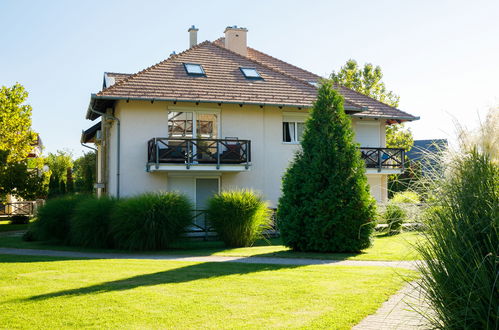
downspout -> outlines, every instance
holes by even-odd
[[[120,197],[120,139],[120,120],[116,117],[112,115],[106,114],[93,109],[91,105],[89,108],[90,111],[100,115],[104,118],[108,117],[109,118],[116,121],[117,123],[117,157],[116,180],[117,178],[116,195],[117,199],[121,198]]]

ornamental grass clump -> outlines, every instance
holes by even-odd
[[[383,215],[384,219],[388,226],[387,231],[387,235],[393,235],[401,233],[402,225],[407,217],[407,212],[400,206],[392,202],[386,205],[386,209]]]
[[[238,190],[222,192],[211,198],[208,204],[208,210],[207,214],[208,220],[213,226],[220,237],[228,247],[244,247],[251,246],[258,239],[263,237],[263,231],[270,228],[271,220],[271,212],[268,208],[268,205],[260,196],[249,190]]]
[[[166,248],[179,237],[185,228],[191,223],[192,217],[192,206],[187,197],[176,193],[170,192],[168,193],[148,193],[126,199],[120,200],[115,207],[111,219],[110,232],[113,238],[115,247],[130,250],[157,250]]]
[[[481,128],[484,133],[495,127],[491,132],[481,135],[481,139],[475,140],[470,144],[462,144],[460,152],[448,155],[445,167],[445,176],[436,182],[433,190],[434,194],[430,200],[432,206],[427,211],[427,243],[417,247],[420,253],[426,261],[419,269],[422,274],[421,283],[433,313],[425,314],[433,328],[450,329],[499,329],[499,160],[499,145],[498,114],[494,120],[489,120],[486,126]],[[494,138],[495,142],[489,143]]]
[[[109,248],[113,247],[113,242],[109,230],[111,215],[117,200],[109,197],[102,197],[100,198],[91,198],[81,201],[76,207],[70,221],[70,244],[78,246],[97,248]]]
[[[45,205],[39,208],[37,212],[37,220],[30,225],[28,237],[32,240],[52,240],[64,243],[68,243],[70,230],[70,219],[73,215],[74,211],[79,203],[90,197],[86,195],[69,195],[52,199],[46,201]]]

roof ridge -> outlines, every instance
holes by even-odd
[[[251,47],[247,47],[250,49],[256,52],[264,55],[269,57],[273,59],[281,62],[292,67],[305,72],[309,74],[313,75],[319,78],[324,79],[324,78],[312,72],[297,66],[290,63],[277,58],[273,56],[266,53],[260,51]]]
[[[211,42],[207,40],[203,42],[193,46],[183,51],[178,54],[174,54],[163,60],[140,71],[136,73],[132,74],[124,79],[104,89],[97,94],[99,94],[105,92],[112,91],[114,87],[119,86],[141,74],[155,68],[164,63],[188,52],[192,50],[200,47],[205,44],[210,44]]]

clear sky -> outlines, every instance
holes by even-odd
[[[29,102],[33,107],[33,128],[41,134],[47,153],[61,149],[72,149],[75,156],[81,155],[83,148],[79,145],[80,131],[93,123],[84,119],[91,93],[100,91],[104,71],[133,73],[165,59],[173,51],[180,52],[188,47],[188,27],[194,24],[199,28],[198,41],[213,40],[223,35],[224,28],[230,24],[248,28],[248,44],[252,47],[306,69],[325,76],[338,69],[351,57],[361,63],[369,62],[383,67],[385,85],[401,96],[400,109],[421,117],[419,121],[409,124],[416,139],[449,138],[453,135],[453,118],[465,124],[477,123],[478,113],[484,114],[490,106],[499,105],[499,1],[327,1],[193,1],[103,1],[46,1],[0,0],[0,85],[23,84],[30,93]]]

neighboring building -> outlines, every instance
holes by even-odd
[[[190,48],[179,54],[173,54],[167,59],[135,74],[104,73],[103,91],[92,95],[86,116],[90,120],[103,119],[82,134],[82,143],[94,142],[98,147],[97,193],[116,196],[129,196],[150,191],[179,191],[188,195],[198,208],[203,208],[205,200],[215,192],[235,187],[250,188],[260,192],[276,207],[280,194],[281,178],[299,145],[304,123],[316,97],[318,83],[321,77],[251,48],[246,45],[247,33],[246,28],[226,27],[225,37],[212,42],[207,41],[197,44],[197,29],[191,27],[190,32]],[[356,137],[362,148],[362,153],[367,165],[367,175],[373,196],[379,201],[387,199],[387,175],[403,171],[403,150],[385,148],[385,126],[418,118],[346,88],[337,86],[345,100],[345,111],[351,115]]]
[[[418,163],[421,169],[422,175],[427,176],[431,175],[437,169],[438,165],[438,155],[445,151],[448,147],[448,143],[447,139],[432,139],[428,140],[414,140],[414,144],[412,148],[407,153],[407,157],[410,161],[412,165]]]

